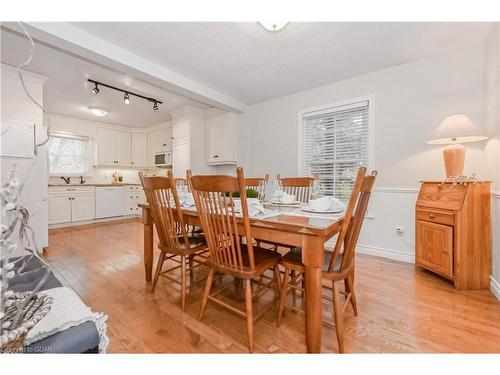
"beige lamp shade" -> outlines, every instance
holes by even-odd
[[[489,137],[482,135],[480,129],[472,122],[470,118],[463,114],[457,114],[445,118],[433,134],[431,139],[425,142],[429,144],[443,144],[466,143],[485,140]]]
[[[446,177],[450,178],[463,175],[464,164],[465,160],[465,148],[461,143],[466,143],[485,140],[487,136],[481,135],[480,131],[474,123],[466,115],[460,114],[447,117],[439,126],[434,133],[432,139],[427,141],[428,144],[447,144],[443,151],[443,157],[445,165]]]

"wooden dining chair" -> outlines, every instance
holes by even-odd
[[[267,309],[273,305],[273,301],[254,317],[252,300],[261,295],[269,288],[274,286],[279,288],[280,278],[278,267],[281,257],[278,253],[255,246],[253,243],[245,191],[245,181],[242,168],[237,168],[237,177],[229,176],[197,176],[189,177],[195,201],[209,249],[209,256],[206,263],[210,269],[203,295],[199,318],[202,319],[208,300],[216,303],[246,318],[247,323],[248,343],[249,352],[253,352],[253,324]],[[222,291],[220,289],[211,294],[212,285],[215,273],[228,274],[245,282],[245,310],[239,309],[214,296]],[[230,193],[239,191],[241,199],[241,217],[236,216],[233,198]],[[274,269],[273,278],[267,283],[262,283],[259,278],[269,269]],[[259,284],[260,288],[252,293],[252,280]],[[240,235],[245,237],[245,245],[239,239]]]
[[[265,181],[267,182],[269,179],[269,174],[266,174],[265,177],[249,178],[245,178],[245,182],[244,184],[246,189],[251,189],[253,190],[258,191],[259,186],[260,182]]]
[[[323,287],[332,291],[332,297],[323,294],[323,298],[333,302],[333,308],[332,312],[335,323],[338,344],[340,353],[344,353],[343,338],[343,316],[347,307],[351,303],[355,316],[358,315],[354,287],[354,259],[356,246],[377,173],[375,170],[366,177],[366,168],[361,167],[358,171],[349,202],[346,208],[343,222],[333,252],[326,254],[326,261],[323,267],[322,279],[331,282],[331,287],[323,285]],[[299,290],[304,292],[302,281],[305,268],[301,261],[300,254],[290,252],[283,257],[282,262],[285,268],[285,274],[281,290],[277,321],[279,326],[283,315],[285,306],[301,311],[293,306],[286,306],[286,298],[290,290]],[[345,299],[342,305],[340,299],[339,282],[343,282]],[[296,271],[297,276],[290,281],[291,271]]]
[[[280,180],[282,184],[284,192],[294,195],[297,201],[304,203],[308,203],[310,199],[311,189],[314,179],[313,177],[288,177],[284,178],[277,174],[277,180]]]
[[[168,171],[167,177],[145,177],[141,171],[139,174],[152,215],[159,239],[158,247],[161,251],[156,268],[152,286],[153,294],[160,276],[168,279],[180,285],[181,289],[181,301],[182,311],[185,311],[185,305],[187,285],[187,271],[191,275],[194,268],[203,263],[202,255],[207,252],[207,245],[203,235],[196,233],[190,233],[184,223],[184,218],[172,172]],[[176,266],[163,270],[164,263],[169,260],[177,264]],[[180,279],[174,277],[169,274],[181,268],[181,275]]]

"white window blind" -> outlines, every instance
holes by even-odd
[[[369,140],[368,136],[369,102],[363,101],[339,107],[304,113],[302,117],[303,141],[303,175],[316,175],[324,194],[334,196],[342,200],[348,200],[351,192],[357,168],[368,163],[368,154]]]
[[[88,174],[90,163],[90,149],[89,138],[67,135],[51,134],[48,143],[49,173],[51,175],[65,176],[68,175],[83,175]]]

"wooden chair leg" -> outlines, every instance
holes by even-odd
[[[337,337],[339,350],[340,354],[344,352],[343,341],[343,326],[342,305],[340,300],[340,296],[338,288],[338,284],[332,281],[333,299],[333,304],[334,308],[333,310],[335,322]]]
[[[277,322],[277,326],[279,327],[283,315],[288,289],[289,277],[290,273],[290,269],[286,268],[285,269],[285,273],[282,286],[281,288],[281,292],[279,302],[278,313]]]
[[[166,252],[162,251],[158,259],[157,266],[156,268],[154,277],[151,291],[154,293],[159,277],[160,273],[164,263],[165,259]]]
[[[294,306],[296,303],[296,290],[297,289],[293,288],[292,293],[292,299]],[[295,270],[291,270],[291,275],[292,283],[295,282],[296,272]]]
[[[214,275],[214,271],[211,267],[210,269],[207,278],[203,295],[202,300],[202,302],[199,315],[199,320],[201,320],[205,309],[207,304],[208,298],[212,285]]]
[[[253,322],[252,299],[252,292],[251,279],[245,279],[245,296],[246,312],[247,326],[248,342],[249,352],[252,353],[253,351]]]
[[[188,256],[189,273],[190,279],[190,286],[193,282],[194,277],[193,268],[193,262],[194,254],[192,254]]]
[[[354,313],[355,316],[358,316],[357,305],[355,295],[354,287],[353,283],[352,276],[349,275],[344,282],[345,286],[346,292],[350,292],[351,296],[350,300]]]
[[[281,277],[278,265],[277,264],[274,268],[275,286],[275,288],[277,292],[277,296],[279,297],[281,290]]]
[[[186,276],[187,278],[186,271],[186,256],[181,256],[181,305],[183,313],[185,310],[186,290]]]

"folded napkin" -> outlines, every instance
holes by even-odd
[[[309,201],[309,205],[313,210],[322,211],[330,211],[328,210],[337,211],[344,210],[346,206],[341,201],[334,197],[330,196],[325,196],[318,199]]]
[[[195,205],[195,202],[192,193],[186,192],[188,193],[183,192],[179,192],[178,197],[179,195],[179,200],[182,207],[191,207]]]
[[[250,217],[254,217],[260,214],[265,214],[265,210],[263,206],[260,201],[256,198],[247,198],[247,200],[248,212]],[[240,198],[233,201],[235,202],[234,203],[235,211],[238,213],[242,213],[241,202]]]
[[[279,201],[280,203],[289,204],[294,202],[295,200],[295,195],[286,193],[287,192],[282,192],[284,193],[280,196]]]

